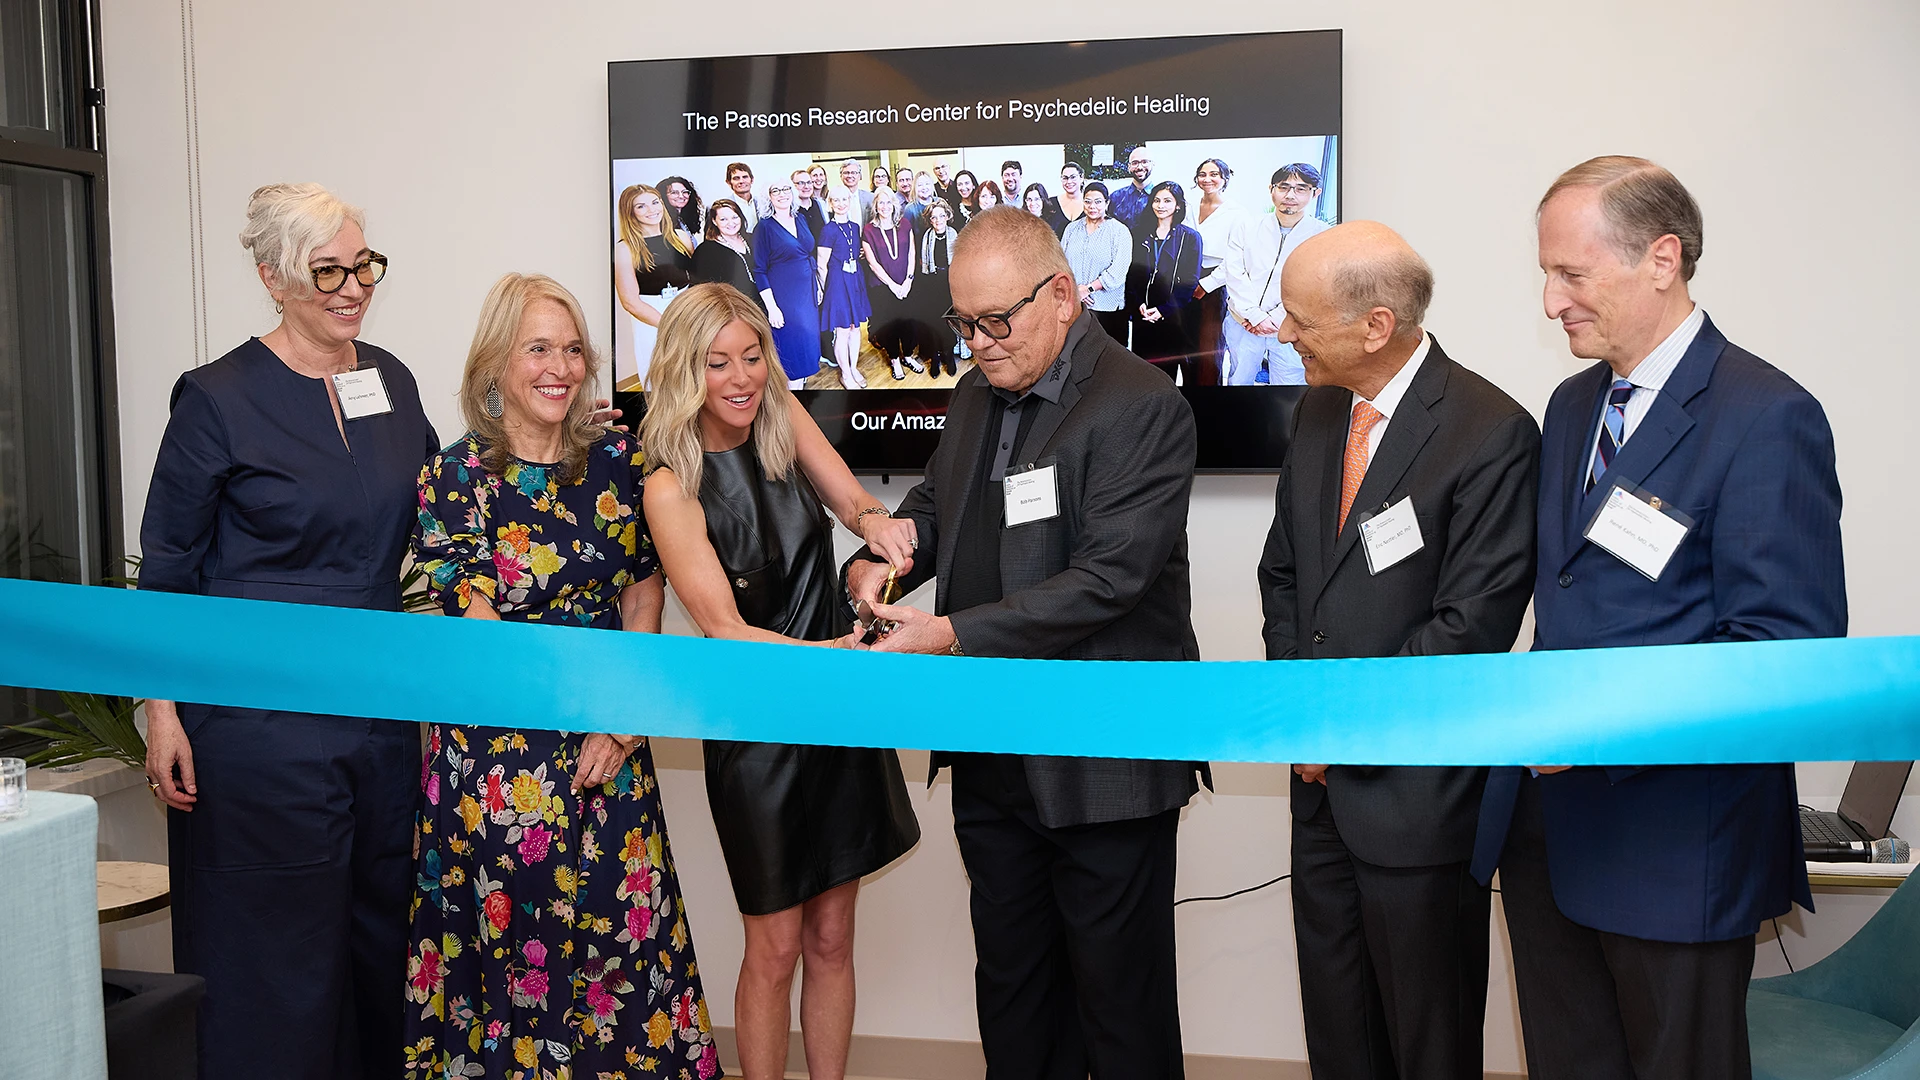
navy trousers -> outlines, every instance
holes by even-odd
[[[198,800],[192,812],[169,811],[175,968],[207,980],[198,1028],[202,1080],[268,1075],[285,1080],[391,1079],[403,1071],[402,1024],[412,863],[412,832],[420,791],[420,743],[416,724],[391,721],[182,704],[179,710],[193,750]]]

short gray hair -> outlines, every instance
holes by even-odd
[[[1395,337],[1403,337],[1420,328],[1433,295],[1434,279],[1429,264],[1410,247],[1363,261],[1351,260],[1338,264],[1332,275],[1334,302],[1347,322],[1358,320],[1375,308],[1384,307],[1395,316]]]
[[[284,290],[303,297],[313,291],[308,267],[314,251],[332,240],[349,220],[364,230],[364,211],[341,200],[318,183],[270,184],[254,190],[248,204],[246,225],[238,237],[257,265],[266,265]]]
[[[964,257],[979,257],[975,251],[991,251],[1012,258],[1017,266],[1032,272],[1072,273],[1059,239],[1045,221],[1015,206],[1003,204],[973,216],[956,237],[952,255],[955,262]]]
[[[1607,242],[1627,265],[1638,265],[1658,238],[1671,234],[1679,240],[1681,251],[1681,280],[1690,282],[1703,249],[1703,217],[1697,201],[1669,170],[1645,158],[1617,155],[1594,157],[1562,173],[1547,190],[1536,210],[1536,217],[1549,201],[1569,187],[1594,187],[1600,189],[1600,204],[1608,232]]]

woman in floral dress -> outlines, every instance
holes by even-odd
[[[441,724],[429,727],[407,990],[408,1078],[485,1077],[503,1080],[714,1080],[720,1072],[649,749],[644,738]],[[489,293],[469,356],[460,397],[470,432],[431,460],[422,473],[414,555],[448,615],[657,632],[664,595],[640,509],[642,453],[630,436],[589,425],[589,386],[595,363],[576,299],[548,277],[507,275]]]

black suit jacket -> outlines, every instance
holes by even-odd
[[[1350,390],[1334,387],[1310,388],[1296,411],[1292,444],[1277,489],[1277,510],[1259,570],[1268,658],[1374,657],[1505,651],[1515,642],[1530,596],[1536,556],[1534,523],[1540,450],[1539,429],[1530,415],[1497,387],[1451,360],[1435,340],[1391,418],[1359,490],[1345,527],[1335,536],[1352,402]],[[1325,787],[1292,778],[1292,809],[1303,820],[1329,798],[1343,839],[1358,857],[1378,865],[1406,867],[1465,861],[1472,850],[1486,768],[1336,765],[1328,770]],[[1374,576],[1358,543],[1360,519],[1410,496],[1425,547]]]
[[[914,519],[920,543],[913,571],[901,581],[903,593],[937,574],[936,612],[949,616],[963,649],[970,655],[1050,659],[1197,660],[1200,654],[1192,624],[1186,525],[1196,454],[1196,430],[1189,405],[1165,375],[1117,344],[1084,312],[1088,325],[1071,356],[1068,380],[1058,405],[1041,400],[1017,465],[1055,466],[1060,513],[1054,518],[999,531],[1002,600],[958,611],[948,610],[948,585],[957,535],[970,500],[977,497],[993,392],[977,368],[961,378],[950,401],[945,428],[920,483],[905,496],[895,515]],[[1042,824],[1053,827],[1141,818],[1183,805],[1197,789],[1198,763],[1074,757],[1027,756],[1026,771]]]

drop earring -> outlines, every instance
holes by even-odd
[[[494,419],[500,419],[503,415],[503,401],[496,383],[490,383],[484,399],[484,407],[488,416]]]

